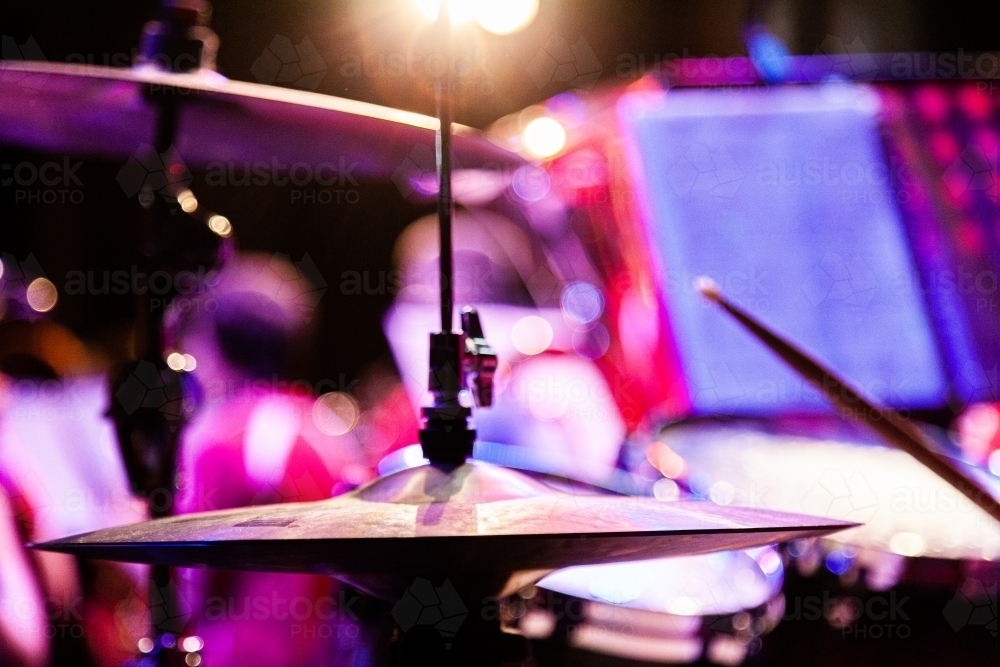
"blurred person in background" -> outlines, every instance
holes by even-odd
[[[322,500],[351,489],[371,477],[353,431],[359,417],[356,401],[345,393],[331,393],[317,399],[310,391],[293,391],[285,376],[286,357],[306,328],[316,306],[313,288],[294,266],[279,257],[247,254],[232,258],[204,291],[175,300],[165,321],[168,364],[183,365],[196,382],[199,406],[183,433],[179,453],[177,514],[268,504]],[[371,664],[367,639],[357,615],[361,610],[357,594],[325,576],[202,570],[179,571],[180,607],[191,615],[186,632],[201,639],[204,663],[216,667],[255,665],[299,667]]]
[[[145,504],[133,497],[107,413],[108,401],[104,378],[79,339],[61,325],[48,320],[10,318],[0,325],[0,474],[5,480],[19,535],[26,542],[44,541],[146,519]],[[53,665],[117,667],[132,654],[144,630],[146,567],[75,558],[64,554],[31,551],[27,556],[45,604],[47,651]]]
[[[31,563],[23,547],[23,539],[19,532],[15,507],[4,485],[0,479],[0,664],[12,667],[42,667],[48,663],[50,649],[46,629],[46,618],[41,592]]]

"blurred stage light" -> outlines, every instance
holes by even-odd
[[[169,368],[177,372],[185,370],[186,360],[183,354],[176,352],[172,352],[166,358],[166,363]]]
[[[500,35],[512,34],[527,27],[534,19],[539,9],[539,0],[448,0],[451,20],[453,24],[462,24],[475,20],[481,27],[489,32]],[[421,12],[430,19],[437,19],[441,0],[414,0]]]
[[[452,24],[459,24],[466,23],[474,19],[476,10],[477,0],[448,0],[450,17]],[[416,4],[423,14],[429,18],[437,20],[441,0],[414,0]]]
[[[565,146],[567,138],[566,131],[558,121],[550,117],[544,116],[533,120],[526,125],[522,133],[523,144],[527,151],[538,158],[549,158],[559,153]]]
[[[503,1],[489,0],[481,1],[477,3],[475,14],[475,20],[481,27],[489,32],[500,35],[512,34],[525,28],[532,23],[537,14],[539,6],[539,0],[509,0]]]
[[[512,343],[516,350],[527,357],[542,353],[549,348],[552,343],[554,335],[551,325],[542,317],[531,315],[519,320],[514,326],[511,332]]]
[[[220,237],[229,237],[232,232],[232,226],[229,220],[224,216],[216,214],[211,216],[208,221],[209,228]]]
[[[360,419],[360,409],[356,400],[348,394],[341,392],[329,392],[316,399],[313,408],[313,421],[317,428],[326,435],[337,436],[347,434],[356,427]]]
[[[177,200],[182,210],[186,213],[191,213],[198,209],[198,201],[191,190],[186,189],[177,195]]]
[[[28,304],[31,308],[37,312],[42,313],[50,311],[56,305],[58,298],[58,293],[54,284],[49,280],[45,278],[37,278],[28,285],[26,296]]]
[[[907,532],[901,532],[893,535],[890,540],[889,545],[891,551],[899,555],[909,557],[917,557],[922,555],[926,549],[926,542],[922,536],[915,533]]]
[[[204,642],[199,636],[190,636],[183,639],[181,643],[181,646],[184,651],[190,653],[198,652],[204,648]]]

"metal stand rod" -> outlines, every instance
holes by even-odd
[[[437,79],[435,87],[437,114],[439,125],[436,135],[436,163],[439,182],[438,211],[440,245],[439,266],[441,333],[451,333],[453,329],[453,312],[454,306],[453,273],[452,222],[454,208],[451,186],[451,127],[452,123],[451,72],[451,28],[448,2],[441,2],[437,22],[437,33],[445,58],[445,70]]]

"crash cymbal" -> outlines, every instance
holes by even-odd
[[[450,470],[425,465],[383,477],[357,490],[327,501],[248,508],[188,515],[109,529],[41,544],[36,548],[110,560],[248,570],[328,573],[353,581],[373,575],[425,573],[442,573],[451,576],[527,572],[536,574],[518,582],[521,586],[554,569],[575,565],[729,550],[825,534],[851,526],[840,521],[742,508],[724,507],[705,502],[661,502],[654,499],[619,496],[577,496],[560,493],[520,472],[476,461]]]
[[[289,165],[331,163],[342,171],[336,175],[383,177],[414,169],[407,177],[434,172],[434,133],[438,121],[428,116],[310,92],[229,80],[214,72],[175,74],[149,69],[128,69],[60,63],[4,61],[0,81],[0,141],[24,147],[77,156],[90,156],[125,161],[143,145],[153,144],[157,107],[150,95],[178,101],[178,130],[175,144],[182,161],[189,167],[235,163],[242,174],[244,162]],[[483,139],[474,129],[456,126],[453,147],[456,169],[503,169],[520,166],[521,159]]]

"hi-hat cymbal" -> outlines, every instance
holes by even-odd
[[[327,573],[355,582],[388,575],[439,573],[454,577],[504,575],[532,572],[518,579],[518,586],[532,582],[551,570],[569,566],[731,550],[830,533],[852,525],[840,521],[744,508],[723,507],[706,502],[668,502],[625,496],[576,496],[558,492],[520,472],[475,461],[450,470],[429,465],[408,469],[379,479],[355,491],[327,501],[246,508],[182,516],[99,531],[36,545],[40,549],[121,561],[250,570]]]
[[[241,173],[246,162],[283,163],[286,168],[300,162],[315,168],[329,162],[341,169],[334,177],[385,177],[408,170],[434,172],[434,132],[439,121],[427,116],[322,94],[230,80],[214,72],[175,74],[149,69],[128,69],[60,63],[5,61],[0,74],[0,141],[44,151],[125,161],[143,145],[153,145],[157,108],[150,95],[175,99],[179,104],[176,146],[182,161],[189,167],[234,163]],[[523,160],[483,139],[474,129],[456,126],[453,147],[455,165],[462,169],[505,169],[520,166]]]

